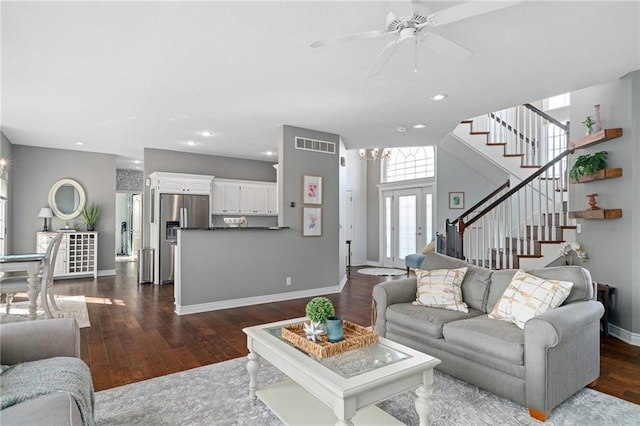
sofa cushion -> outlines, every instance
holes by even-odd
[[[513,323],[523,330],[527,320],[557,307],[565,300],[573,285],[572,281],[546,280],[527,273],[519,269],[489,315],[489,318]]]
[[[447,342],[493,357],[518,365],[524,365],[524,331],[510,323],[489,319],[486,314],[472,318],[446,323],[443,327],[443,336]]]
[[[469,309],[468,313],[443,309],[419,306],[414,305],[410,303],[391,304],[387,309],[386,316],[387,322],[411,329],[435,338],[443,338],[443,325],[449,322],[463,319],[472,318],[483,314],[482,312],[474,309]]]
[[[55,425],[83,425],[82,417],[75,401],[70,395],[64,392],[54,392],[49,394],[43,395],[15,405],[11,406],[0,411],[0,424],[10,426],[16,426]]]
[[[590,275],[589,271],[579,266],[560,266],[529,270],[525,271],[540,278],[573,282],[573,286],[564,304],[582,300],[592,300],[595,296],[595,288]],[[487,304],[487,312],[491,312],[494,308],[496,303],[508,286],[513,276],[517,270],[513,269],[494,271],[491,277],[491,285],[489,289]],[[463,299],[464,297],[464,283],[463,285]]]
[[[420,269],[416,270],[417,286],[416,305],[453,310],[468,313],[468,307],[462,300],[461,284],[467,271],[467,267],[452,269],[441,269],[426,271]]]
[[[473,265],[461,260],[437,253],[428,253],[425,257],[419,269],[427,270],[440,269],[449,269],[465,267],[468,269],[462,284],[462,297],[464,302],[471,308],[487,313],[487,300],[489,292],[489,283],[494,271]]]

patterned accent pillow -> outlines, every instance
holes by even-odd
[[[417,283],[417,290],[416,301],[412,303],[415,305],[446,309],[468,313],[468,306],[463,302],[461,286],[462,282],[467,271],[467,267],[455,269],[441,269],[428,271],[416,269]]]
[[[514,323],[523,330],[527,320],[557,307],[567,298],[574,282],[544,279],[527,273],[519,269],[514,275],[513,279],[488,316],[490,318]]]

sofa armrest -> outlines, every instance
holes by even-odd
[[[71,318],[56,319],[20,322],[0,325],[0,332],[2,343],[0,347],[0,363],[4,365],[12,365],[17,363],[62,356],[80,358],[80,332],[76,320]]]
[[[574,393],[599,377],[600,343],[600,318],[605,310],[601,303],[591,300],[570,303],[542,314],[527,321],[524,328],[525,338],[526,394],[527,406],[543,413],[550,413],[552,409]]]
[[[402,279],[387,282],[376,285],[373,289],[373,297],[376,311],[375,312],[376,318],[375,325],[376,329],[380,336],[386,337],[386,310],[388,306],[399,303],[408,303],[416,300],[417,282],[415,277]]]

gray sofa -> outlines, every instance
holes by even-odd
[[[523,330],[511,323],[487,318],[513,277],[515,270],[494,271],[474,266],[460,260],[436,253],[429,253],[420,267],[425,270],[450,269],[467,266],[468,270],[462,283],[463,300],[469,307],[469,313],[414,305],[417,288],[415,277],[382,283],[374,287],[375,323],[379,335],[421,351],[440,359],[439,370],[527,407],[531,416],[543,421],[547,419],[554,407],[599,377],[600,335],[599,320],[605,310],[595,299],[595,286],[587,270],[578,266],[564,266],[527,271],[539,277],[574,282],[570,294],[561,306],[527,321]]]
[[[81,391],[92,400],[86,404],[93,404],[93,391],[89,369],[80,359],[80,333],[76,319],[52,319],[4,324],[0,325],[1,344],[0,349],[0,364],[10,366],[33,361],[39,362],[48,361],[45,373],[41,376],[55,376],[66,378],[65,373],[77,375],[77,371],[88,377],[81,377],[79,381],[87,385]],[[3,426],[16,425],[72,425],[93,424],[92,407],[88,408],[89,418],[84,422],[79,408],[71,393],[63,391],[51,391],[53,392],[35,396],[27,400],[0,410],[0,422]],[[33,381],[31,376],[24,381],[19,377],[17,381],[22,386],[27,387]],[[7,395],[12,391],[5,382],[3,386],[3,406]],[[38,388],[44,386],[45,377],[38,377],[33,387]],[[74,370],[69,369],[65,360],[73,363]],[[53,361],[53,357],[71,357],[75,359],[57,358]],[[10,375],[9,370],[2,375]],[[16,379],[12,377],[11,382],[15,383]]]

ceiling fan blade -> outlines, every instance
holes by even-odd
[[[426,17],[430,15],[431,11],[427,6],[423,0],[411,0],[412,12],[413,15],[420,15]]]
[[[367,77],[372,77],[380,73],[380,72],[388,62],[395,53],[400,45],[400,41],[396,40],[387,44],[369,68],[366,73]]]
[[[436,33],[426,33],[421,39],[427,48],[440,55],[460,61],[468,59],[473,55],[473,52],[466,48]]]
[[[518,4],[521,1],[496,1],[492,2],[478,1],[470,1],[465,3],[435,12],[428,17],[428,25],[434,27],[458,21],[472,17],[488,13]]]
[[[335,44],[354,41],[364,39],[376,38],[381,37],[389,33],[384,30],[374,30],[376,31],[371,31],[352,34],[337,37],[329,39],[315,41],[310,44],[310,47],[314,48],[319,47],[323,47]]]

